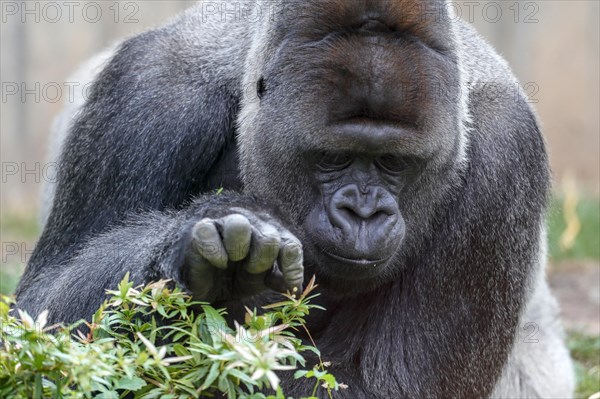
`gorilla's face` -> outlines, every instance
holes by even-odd
[[[245,82],[255,84],[258,99],[243,104],[240,119],[240,138],[242,171],[247,191],[281,202],[283,210],[304,227],[304,244],[324,284],[349,287],[359,282],[380,280],[400,268],[409,248],[415,246],[449,183],[447,175],[458,161],[461,143],[460,77],[448,18],[420,14],[417,1],[384,1],[372,6],[358,6],[352,1],[296,3],[295,13],[279,13],[268,28],[278,33],[268,36],[274,40],[256,46],[254,58],[262,60]]]
[[[405,223],[399,204],[402,187],[407,184],[408,174],[415,174],[414,170],[404,157],[392,154],[345,151],[324,152],[320,159],[314,162],[315,193],[312,200],[313,206],[304,223],[305,231],[317,249],[325,258],[322,263],[330,274],[342,278],[354,280],[369,277],[379,272],[399,249],[405,234]],[[354,133],[361,137],[367,130],[376,135],[380,129],[389,129],[387,125],[364,121],[343,121],[335,134],[342,136]]]

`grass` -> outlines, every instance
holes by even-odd
[[[565,219],[565,210],[564,201],[560,198],[555,198],[551,204],[548,216],[548,236],[551,261],[557,263],[570,260],[600,261],[600,200],[595,198],[583,198],[577,204],[576,209],[577,221],[580,227],[571,247],[567,248],[561,248],[560,241],[568,223]],[[31,251],[38,233],[38,226],[36,217],[32,215],[10,214],[1,216],[0,230],[3,243],[16,243],[20,245],[21,253],[8,256],[5,246],[2,250],[2,261],[0,269],[0,293],[7,294],[13,293],[23,269],[22,253]],[[575,364],[578,381],[577,398],[586,398],[600,391],[600,336],[590,336],[575,332],[570,332],[568,342]]]
[[[0,294],[10,294],[14,292],[24,268],[25,261],[33,249],[39,231],[38,222],[36,215],[29,213],[16,213],[6,214],[0,215],[0,236],[2,241],[0,271]]]
[[[569,213],[565,208],[565,201],[560,198],[556,198],[552,201],[548,216],[548,235],[550,258],[553,263],[560,263],[564,261],[600,261],[600,200],[596,198],[583,198],[576,204],[576,217],[579,227],[577,235],[570,248],[561,248],[561,238],[567,228],[568,223],[564,215]],[[587,335],[579,332],[570,332],[567,341],[574,361],[577,380],[576,398],[586,398],[600,392],[600,337]],[[569,222],[573,223],[572,217]]]
[[[12,294],[15,290],[18,284],[23,268],[23,264],[19,262],[11,263],[2,264],[2,268],[0,271],[0,294]]]
[[[2,236],[4,241],[20,241],[25,240],[34,241],[37,237],[39,230],[37,215],[29,213],[11,213],[9,214],[3,213],[0,218],[0,233]]]
[[[567,221],[565,220],[564,203],[560,198],[555,198],[551,203],[548,218],[548,236],[550,255],[551,260],[555,261],[570,260],[600,260],[600,200],[595,198],[586,198],[582,199],[578,202],[576,210],[580,228],[572,247],[567,249],[561,249],[560,240],[567,227]]]
[[[575,364],[577,379],[577,391],[576,393],[578,398],[587,398],[600,391],[600,337],[592,337],[579,333],[573,332],[569,334],[568,345]]]

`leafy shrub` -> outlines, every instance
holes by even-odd
[[[0,398],[117,398],[121,397],[148,398],[174,398],[219,397],[253,399],[285,399],[277,372],[307,366],[302,352],[310,351],[320,355],[314,345],[306,346],[293,333],[304,327],[304,317],[318,306],[309,304],[314,286],[314,278],[298,299],[288,293],[283,301],[266,307],[264,315],[248,309],[244,323],[230,328],[223,317],[224,310],[217,310],[205,303],[195,302],[179,288],[172,288],[168,280],[134,288],[127,275],[115,291],[108,291],[111,296],[94,315],[91,324],[83,321],[70,326],[47,326],[47,312],[43,312],[35,321],[26,313],[18,311],[18,319],[11,308],[13,299],[4,296],[0,303]],[[313,398],[318,389],[326,389],[330,395],[341,386],[325,369],[326,364],[321,361],[314,369],[297,371],[295,378],[314,378]],[[259,392],[271,388],[276,395],[267,396]]]

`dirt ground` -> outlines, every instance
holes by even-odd
[[[551,266],[549,273],[549,279],[550,285],[561,306],[561,316],[566,329],[578,331],[593,335],[600,335],[600,265],[596,262],[576,262],[570,261]]]

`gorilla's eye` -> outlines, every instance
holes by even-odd
[[[262,99],[266,91],[266,86],[264,77],[261,77],[257,82],[257,86],[256,91],[257,89],[257,95],[259,99]]]
[[[392,174],[398,174],[403,172],[409,168],[411,164],[406,158],[390,155],[385,155],[378,158],[375,162],[378,168],[387,173]]]
[[[321,171],[326,172],[332,172],[342,170],[351,164],[353,159],[350,155],[346,154],[335,154],[327,153],[322,155],[321,161],[319,162],[318,167]]]

